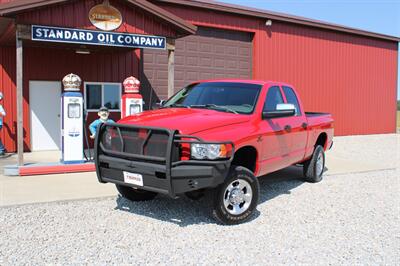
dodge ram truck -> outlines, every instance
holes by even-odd
[[[309,113],[305,111],[296,91],[293,86],[279,82],[247,80],[208,80],[192,83],[179,91],[167,101],[160,103],[160,108],[129,116],[115,123],[104,123],[97,130],[95,145],[95,163],[98,180],[102,183],[114,183],[121,196],[133,201],[152,200],[158,193],[168,195],[173,198],[185,195],[192,199],[200,198],[207,189],[212,190],[213,200],[213,215],[221,224],[237,224],[248,220],[255,211],[259,199],[260,187],[258,178],[267,174],[293,165],[302,166],[305,182],[321,182],[325,166],[325,151],[331,148],[333,135],[333,119],[329,113]]]

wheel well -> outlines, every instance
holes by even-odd
[[[318,137],[316,143],[315,142],[315,147],[318,147],[316,146],[321,145],[324,149],[326,148],[327,134],[325,133],[321,133]]]
[[[241,148],[235,152],[233,162],[232,160],[232,165],[242,166],[245,167],[250,170],[254,173],[256,165],[257,154],[257,150],[254,147],[250,146],[246,146]]]

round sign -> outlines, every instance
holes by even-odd
[[[108,5],[108,1],[105,1],[105,3],[100,4],[93,7],[89,12],[89,19],[92,24],[97,28],[106,31],[111,31],[117,29],[122,23],[122,16],[120,12],[115,8],[109,4]]]

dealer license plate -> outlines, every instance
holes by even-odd
[[[143,178],[141,174],[132,173],[124,171],[123,173],[124,177],[124,182],[127,183],[139,186],[143,186]]]

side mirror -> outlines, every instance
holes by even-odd
[[[165,103],[167,101],[164,100],[159,101],[161,102],[153,103],[152,107],[153,111],[154,109],[158,109],[162,107]]]
[[[164,105],[166,101],[164,100],[162,100],[159,102],[159,106],[162,107]]]
[[[285,117],[294,116],[296,112],[296,109],[294,105],[292,104],[277,104],[276,109],[276,110],[264,112],[262,114],[262,118],[265,119],[277,118],[281,117]]]

